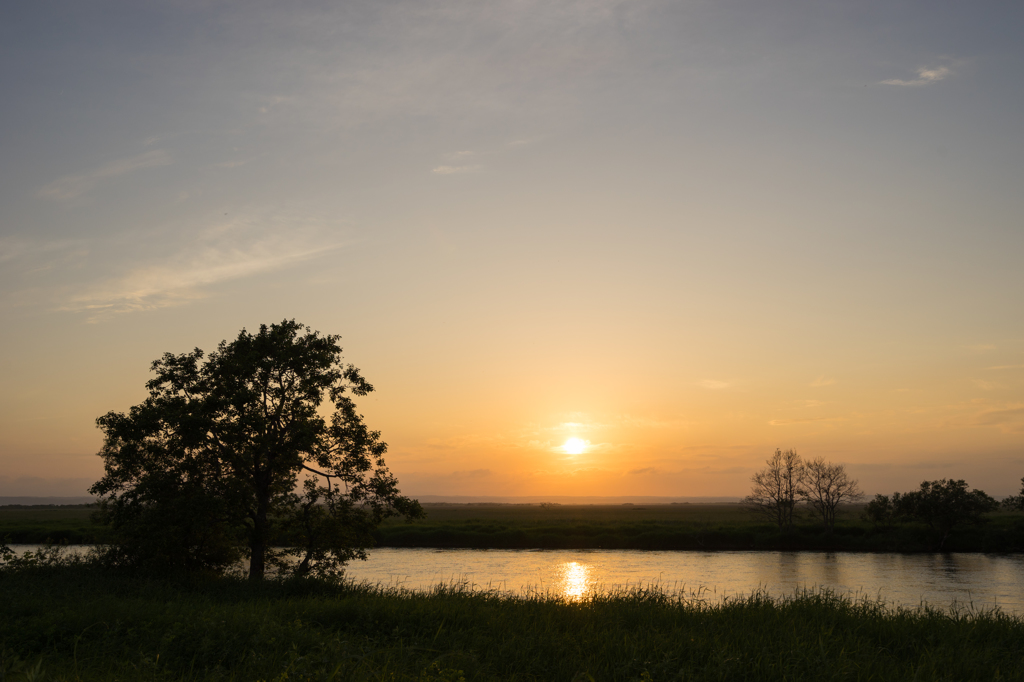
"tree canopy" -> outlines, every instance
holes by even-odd
[[[983,514],[996,510],[999,505],[991,496],[978,489],[970,490],[964,480],[942,479],[922,482],[918,490],[905,493],[894,493],[892,497],[878,495],[867,505],[866,512],[868,518],[881,525],[890,525],[895,522],[912,521],[923,523],[937,533],[941,534],[937,548],[941,550],[953,527],[964,524],[977,524],[983,521]]]
[[[792,526],[796,502],[799,495],[799,481],[803,464],[795,450],[780,451],[778,448],[770,459],[766,460],[767,467],[751,477],[752,487],[751,493],[744,499],[744,503],[754,511],[777,524],[780,530]]]
[[[333,574],[350,558],[364,558],[375,527],[388,516],[422,517],[419,503],[402,495],[383,458],[387,448],[378,432],[367,429],[353,399],[374,391],[355,366],[343,363],[339,336],[322,335],[289,319],[279,324],[261,325],[256,335],[243,329],[232,342],[223,341],[208,357],[200,348],[180,356],[168,353],[151,364],[155,377],[147,383],[149,398],[126,413],[111,412],[96,420],[106,437],[101,451],[106,473],[90,490],[102,498],[102,517],[113,526],[116,539],[108,556],[116,563],[133,566],[221,571],[247,557],[250,578],[261,579],[270,567],[304,574]],[[325,402],[334,410],[327,418],[320,413]]]
[[[1021,489],[1020,494],[1014,496],[1010,496],[1003,499],[1002,505],[1005,509],[1013,511],[1024,511],[1024,477],[1021,480]]]
[[[821,458],[805,461],[793,450],[782,451],[778,448],[770,459],[766,460],[767,467],[753,474],[751,493],[743,501],[754,512],[771,520],[782,530],[792,526],[797,502],[804,502],[820,516],[828,532],[834,531],[837,511],[841,504],[857,501],[863,497],[857,481],[847,475],[844,465],[830,463]]]
[[[828,532],[834,532],[837,512],[841,504],[854,502],[863,498],[863,494],[858,485],[858,481],[850,478],[842,464],[830,463],[819,457],[803,463],[800,473],[800,487],[799,494],[802,500],[808,503],[821,517]]]

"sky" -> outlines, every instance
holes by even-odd
[[[346,356],[377,388],[359,409],[389,445],[388,464],[408,495],[742,496],[776,447],[843,464],[868,494],[913,490],[923,479],[962,478],[996,496],[1018,493],[1024,473],[1024,45],[1024,4],[1012,2],[767,0],[385,0],[338,2],[37,0],[0,6],[0,466],[0,495],[80,495],[103,474],[96,417],[143,401],[151,362],[166,352],[184,353],[287,318],[341,337]]]

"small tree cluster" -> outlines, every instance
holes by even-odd
[[[1020,494],[1015,496],[1010,496],[1002,500],[1002,506],[1009,511],[1024,511],[1024,477],[1021,480],[1022,485]]]
[[[820,457],[804,463],[801,473],[801,497],[822,519],[829,532],[834,530],[837,510],[841,504],[857,501],[863,498],[863,493],[858,485],[858,481],[849,477],[843,465],[827,462]]]
[[[800,458],[794,450],[782,451],[778,449],[766,462],[768,466],[764,469],[755,473],[751,479],[753,484],[751,493],[743,500],[752,510],[777,524],[780,529],[791,527],[798,493],[798,482],[801,463]]]
[[[994,499],[981,490],[968,490],[968,484],[963,480],[942,479],[922,482],[918,490],[905,493],[894,493],[891,497],[879,494],[867,505],[865,511],[867,518],[878,525],[887,527],[897,523],[912,521],[923,523],[942,535],[937,548],[941,549],[953,528],[962,524],[977,524],[983,521],[982,515],[996,510],[999,505]]]
[[[766,461],[767,467],[752,476],[752,491],[744,500],[750,508],[777,524],[780,530],[792,526],[796,507],[799,502],[807,504],[821,519],[829,533],[834,530],[837,511],[841,504],[857,501],[863,497],[857,481],[848,477],[844,465],[827,462],[822,457],[804,462],[794,450],[781,451],[777,449],[771,458]]]

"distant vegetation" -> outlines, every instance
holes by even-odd
[[[971,537],[954,537],[954,530],[969,526],[977,527],[990,520],[989,514],[1001,507],[996,500],[981,490],[970,490],[964,480],[943,479],[922,482],[918,490],[906,493],[894,493],[891,497],[879,494],[866,507],[864,517],[873,523],[874,547],[856,547],[859,543],[837,543],[845,548],[869,548],[905,551],[913,549],[944,550],[1019,551],[1023,548],[1018,527],[998,529],[995,535],[974,530]],[[842,505],[862,499],[863,495],[856,480],[849,478],[843,465],[830,463],[821,458],[805,461],[793,450],[777,451],[766,462],[767,466],[752,476],[752,491],[743,501],[750,510],[775,524],[780,532],[794,533],[799,507],[802,503],[822,520],[827,534],[836,532],[837,514]],[[1002,506],[1008,511],[1024,511],[1024,477],[1020,495],[1006,498]]]
[[[401,520],[385,521],[372,535],[380,547],[496,548],[712,550],[781,550],[896,551],[911,552],[936,551],[943,535],[915,518],[879,522],[867,517],[865,504],[840,506],[832,533],[809,510],[798,508],[793,527],[780,531],[776,525],[759,520],[740,504],[608,505],[425,504],[426,518],[408,523]],[[73,542],[102,542],[108,530],[89,521],[93,508],[83,506],[46,508],[0,507],[0,537],[7,536],[10,542],[39,543],[49,540]],[[982,524],[953,526],[941,549],[945,551],[1024,551],[1024,513],[1006,507],[981,515]],[[272,540],[285,545],[289,538],[282,534]]]
[[[94,544],[106,542],[110,536],[109,529],[96,521],[95,516],[98,506],[94,505],[65,505],[61,506],[41,505],[12,505],[0,506],[0,539],[12,544],[36,544],[47,543]]]
[[[886,527],[909,522],[917,522],[927,526],[932,535],[940,538],[935,549],[942,550],[955,527],[968,525],[977,526],[987,520],[985,515],[996,510],[999,506],[995,499],[980,490],[969,490],[965,480],[943,480],[922,482],[919,490],[901,494],[896,492],[890,497],[879,494],[867,505],[866,514],[877,526]],[[1006,507],[1012,510],[1017,506],[1011,497]]]
[[[849,478],[843,465],[830,463],[821,458],[803,461],[794,450],[781,451],[777,449],[772,457],[767,460],[767,467],[753,475],[751,493],[743,501],[754,512],[776,524],[780,530],[791,528],[796,517],[798,503],[802,503],[820,517],[827,532],[833,533],[839,507],[864,498],[856,480]]]
[[[891,609],[877,602],[859,602],[827,592],[801,593],[784,600],[757,594],[718,606],[642,588],[570,602],[543,597],[474,593],[458,585],[441,586],[428,594],[334,583],[321,579],[251,581],[195,575],[177,580],[116,573],[44,553],[35,564],[0,571],[0,679],[13,680],[313,681],[344,680],[435,682],[475,680],[592,680],[634,682],[673,680],[1024,680],[1020,659],[1024,621],[996,612]]]
[[[701,505],[571,506],[548,507],[509,505],[426,505],[427,518],[410,523],[392,522],[383,524],[376,533],[380,546],[402,547],[499,548],[690,550],[798,550],[936,552],[943,535],[912,518],[898,524],[880,525],[865,517],[865,505],[845,505],[838,508],[834,529],[830,531],[807,510],[798,509],[793,526],[781,530],[774,524],[753,519],[749,510],[740,504]],[[953,528],[944,540],[943,551],[991,552],[1024,551],[1024,513],[1001,509],[984,515],[984,523],[976,526],[960,525]]]

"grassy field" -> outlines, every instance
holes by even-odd
[[[783,532],[755,517],[740,504],[597,505],[426,504],[427,518],[410,523],[393,519],[383,524],[376,534],[377,545],[390,547],[599,549],[732,550],[935,551],[939,539],[924,526],[908,525],[883,530],[862,519],[862,506],[842,508],[834,535],[825,533],[819,521],[806,514],[791,531]],[[89,517],[94,508],[86,506],[42,507],[7,507],[0,507],[0,538],[9,537],[11,543],[40,543],[48,540],[76,543],[100,542],[106,537],[105,528],[93,525]],[[1024,514],[999,512],[990,515],[985,525],[955,528],[942,550],[990,552],[1024,551]],[[287,537],[278,537],[278,544],[287,544]]]
[[[507,529],[536,531],[549,529],[569,532],[580,526],[614,529],[636,523],[690,527],[715,526],[743,527],[751,524],[752,518],[747,510],[736,504],[616,505],[460,504],[442,504],[425,504],[427,519],[410,524],[392,519],[384,524],[382,538],[413,529],[418,533],[429,532],[441,529],[456,529],[497,533]],[[9,536],[14,543],[43,543],[49,538],[57,542],[86,543],[105,536],[105,528],[92,523],[90,516],[97,508],[92,505],[38,506],[13,506],[0,506],[0,538]],[[852,518],[857,514],[847,513]]]
[[[66,542],[74,544],[101,542],[106,536],[106,529],[93,523],[90,516],[96,509],[95,505],[37,506],[0,506],[0,540],[7,537],[11,543],[41,543],[49,540],[55,542]]]
[[[862,518],[862,506],[841,508],[834,534],[826,533],[818,520],[805,513],[792,530],[781,532],[738,504],[617,505],[433,505],[426,505],[428,518],[409,523],[393,519],[381,527],[376,537],[381,546],[405,547],[530,548],[569,549],[748,550],[930,551],[936,549],[938,538],[924,526],[909,525],[880,530]],[[1024,551],[1024,515],[1017,513],[995,513],[982,526],[956,528],[942,548],[947,551]]]
[[[720,606],[671,599],[656,591],[635,591],[574,602],[473,593],[452,585],[426,594],[307,581],[253,583],[232,579],[197,579],[179,582],[113,575],[85,565],[0,571],[0,680],[244,680],[289,681],[366,680],[387,681],[532,680],[587,681],[738,680],[1024,680],[1024,621],[996,613],[892,611],[874,603],[855,603],[828,593],[806,594],[782,600],[758,596]]]
[[[429,503],[424,506],[428,513],[427,519],[419,523],[463,523],[471,521],[523,524],[539,524],[594,523],[619,524],[624,522],[649,521],[672,523],[706,523],[736,525],[749,524],[752,518],[749,511],[740,504],[674,504],[636,505],[630,504],[608,505],[514,504],[461,504]]]

